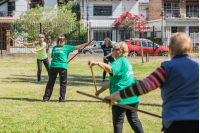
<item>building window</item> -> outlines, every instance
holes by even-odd
[[[171,33],[176,33],[177,31],[177,27],[171,27]]]
[[[15,9],[15,2],[8,2],[8,11],[7,16],[13,16],[13,12]]]
[[[112,6],[108,6],[106,5],[104,6],[94,6],[93,11],[94,9],[93,15],[96,16],[112,16]]]
[[[30,1],[29,4],[30,2],[29,6],[30,4],[30,9],[33,8],[37,8],[39,6],[44,7],[44,0],[28,0]]]
[[[164,9],[165,15],[168,15],[168,17],[179,17],[180,13],[180,8],[179,3],[164,3]]]
[[[112,31],[110,30],[94,30],[93,32],[93,36],[94,40],[99,41],[104,41],[104,38],[107,37],[111,40],[112,40]]]
[[[186,6],[186,17],[189,17],[190,14],[190,17],[198,17],[199,19],[199,6]]]

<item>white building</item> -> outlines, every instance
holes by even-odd
[[[20,14],[24,12],[25,11],[30,10],[28,9],[33,8],[37,7],[37,5],[45,7],[49,7],[53,6],[57,7],[58,3],[57,0],[1,0],[0,5],[0,19],[15,19],[19,18]]]
[[[11,23],[15,20],[19,18],[20,14],[21,14],[26,11],[30,9],[30,8],[34,8],[38,6],[38,5],[41,6],[46,7],[50,7],[54,6],[56,9],[58,5],[58,0],[1,0],[0,3],[0,38],[2,46],[2,48],[3,52],[8,53],[12,53],[12,52],[16,53],[16,52],[18,45],[12,41],[8,41],[9,39],[9,37],[5,35],[8,34],[10,34],[11,30],[10,25],[7,23]]]
[[[90,32],[88,36],[91,38],[89,39],[93,38],[98,41],[102,41],[105,37],[109,37],[112,40],[116,41],[116,30],[114,29],[110,29],[115,19],[119,18],[122,14],[126,12],[130,12],[132,14],[138,15],[138,1],[136,0],[75,0],[75,2],[80,4],[81,16],[81,21],[85,26],[89,25],[90,29]],[[117,38],[118,36],[117,40],[120,40],[120,36],[118,34]],[[86,23],[88,22],[89,24]]]

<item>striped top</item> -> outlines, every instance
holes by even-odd
[[[165,72],[163,68],[162,67],[158,67],[156,70],[147,77],[145,79],[138,81],[135,83],[131,85],[120,91],[120,94],[121,98],[127,98],[129,97],[142,95],[147,93],[158,88],[163,86],[165,83]]]

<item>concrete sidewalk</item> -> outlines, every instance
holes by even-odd
[[[34,60],[36,59],[36,55],[34,54],[2,54],[4,55],[0,55],[0,59],[27,59]],[[79,54],[73,59],[76,60],[102,60],[102,58],[94,54]],[[166,56],[149,56],[149,60],[163,60],[165,61],[170,60],[170,57]],[[142,58],[141,56],[137,56],[135,57],[128,57],[128,60],[141,60],[142,62]],[[199,56],[191,56],[191,58],[197,61],[199,61]],[[68,60],[69,59],[70,59],[76,54],[69,54]],[[48,57],[50,61],[51,59],[51,53],[48,53]],[[143,59],[146,63],[146,57],[143,57]],[[104,55],[102,54],[98,54],[102,56]]]

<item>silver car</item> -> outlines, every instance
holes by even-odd
[[[89,46],[86,47],[81,51],[85,54],[92,54],[92,52],[86,49],[88,48],[99,47],[103,45],[104,43],[104,41],[96,41],[96,42]],[[103,50],[101,49],[91,49],[96,53],[103,53]],[[112,41],[112,45],[116,42]]]

